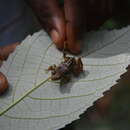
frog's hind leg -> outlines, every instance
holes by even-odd
[[[81,57],[79,57],[76,61],[76,63],[81,73],[82,71],[83,73],[83,63],[81,59]]]

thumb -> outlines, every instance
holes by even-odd
[[[42,26],[51,37],[54,42],[58,48],[62,49],[64,47],[63,44],[63,43],[65,39],[65,23],[64,14],[58,2],[58,0],[27,0],[29,4],[32,8],[38,19]]]
[[[8,83],[7,78],[3,75],[4,74],[0,72],[0,95],[4,93],[8,88]]]

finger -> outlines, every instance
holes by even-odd
[[[42,26],[49,34],[54,42],[57,46],[58,48],[62,49],[63,47],[63,43],[65,39],[65,21],[64,17],[63,12],[60,7],[57,1],[57,0],[28,0],[30,5],[31,5],[32,9],[34,10],[36,15],[38,18]]]
[[[20,44],[21,43],[16,42],[18,43],[11,44],[3,47],[0,47],[0,67],[1,65],[3,60],[5,60],[9,55],[11,53],[15,50],[16,46]],[[8,81],[6,77],[5,77],[3,73],[0,72],[0,95],[4,93],[8,88]]]
[[[8,83],[7,78],[3,75],[4,74],[0,72],[0,95],[4,93],[8,88]]]
[[[84,8],[80,6],[82,1],[76,0],[65,0],[64,2],[65,18],[67,23],[66,24],[66,34],[68,46],[68,49],[73,53],[79,53],[81,50],[81,41],[80,41],[81,39],[80,38],[82,30],[81,27],[84,26],[83,23],[82,17],[83,18],[81,15],[83,11]]]
[[[110,8],[113,3],[113,0],[101,0],[97,1],[93,0],[65,0],[65,8],[64,6],[65,12],[65,18],[67,21],[66,31],[67,35],[68,47],[71,52],[75,53],[79,53],[81,51],[82,43],[81,45],[85,32],[92,29],[96,29],[98,27],[102,24],[103,24],[106,19],[112,14],[112,9]]]
[[[3,47],[0,47],[0,60],[5,60],[9,55],[11,53],[15,50],[16,46],[20,44],[21,43],[16,42],[18,43],[11,44]]]

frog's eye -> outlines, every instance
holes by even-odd
[[[51,72],[53,76],[55,73],[56,75],[56,71],[54,70]]]

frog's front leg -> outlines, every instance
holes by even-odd
[[[83,72],[83,63],[81,59],[81,57],[79,57],[76,61],[77,67],[78,65],[78,70],[81,72]]]
[[[54,64],[54,65],[47,67],[49,68],[45,71],[51,71],[51,74],[52,76],[57,72],[55,71],[57,66]]]
[[[73,73],[75,76],[79,75],[82,71],[83,73],[83,63],[81,59],[82,58],[79,58],[75,60],[75,64],[73,66]]]

